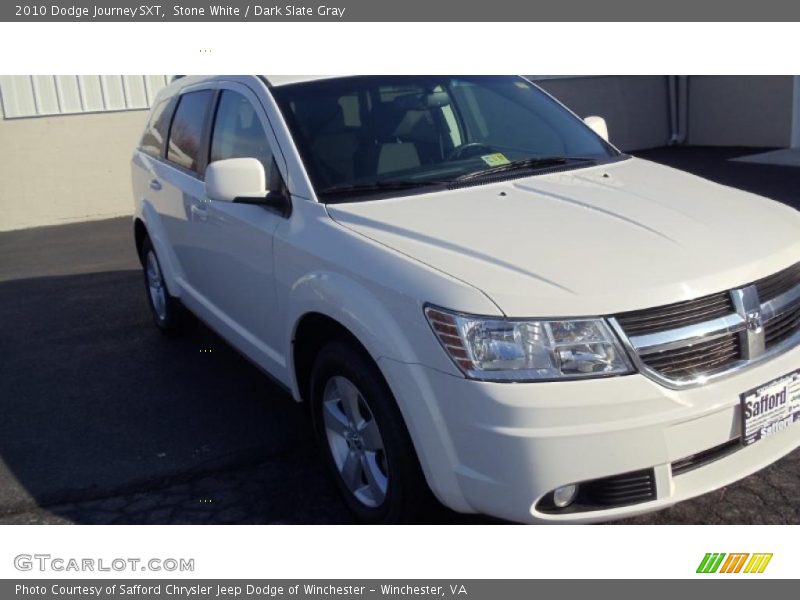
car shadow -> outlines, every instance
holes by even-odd
[[[312,438],[306,409],[201,323],[184,338],[162,336],[151,322],[138,269],[93,273],[18,279],[0,283],[1,356],[0,437],[0,522],[149,523],[351,523],[351,519],[321,463]],[[485,521],[444,511],[436,522],[451,523]]]

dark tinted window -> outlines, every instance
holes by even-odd
[[[243,95],[226,89],[222,92],[217,110],[212,137],[209,162],[233,158],[255,158],[262,162],[267,175],[268,189],[274,189],[275,174],[273,157],[264,129],[253,105]]]
[[[204,126],[212,94],[211,89],[183,94],[180,99],[171,125],[167,150],[167,159],[188,169],[196,171]]]
[[[588,166],[597,162],[616,159],[619,154],[577,118],[525,79],[510,76],[415,76],[393,75],[320,80],[275,87],[272,92],[286,119],[317,192],[326,202],[350,198],[337,193],[352,187],[377,187],[385,183],[404,184],[403,191],[414,185],[439,183],[513,162],[555,156]]]
[[[153,108],[147,126],[140,142],[140,149],[145,152],[154,156],[160,156],[164,140],[168,131],[171,112],[167,108],[170,104],[169,100],[163,100]]]

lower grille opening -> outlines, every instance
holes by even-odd
[[[742,447],[741,439],[736,438],[717,446],[693,455],[681,459],[672,463],[671,467],[673,476],[680,475],[718,460],[734,452]]]
[[[551,514],[565,514],[606,509],[648,502],[657,499],[654,469],[651,468],[579,483],[579,491],[574,503],[562,509],[554,505],[552,493],[546,495],[537,504],[537,510]]]
[[[655,498],[655,481],[653,468],[592,481],[582,486],[582,497],[594,504],[604,506],[619,506],[644,502]]]

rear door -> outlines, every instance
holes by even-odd
[[[215,93],[212,89],[189,88],[178,97],[168,134],[165,153],[165,162],[161,163],[151,186],[155,187],[160,200],[156,206],[164,229],[177,262],[177,276],[184,293],[181,298],[194,310],[204,316],[202,298],[197,293],[197,283],[202,273],[205,260],[204,236],[198,230],[204,227],[204,216],[199,209],[203,201],[204,193],[203,174],[206,162],[204,149],[207,143],[208,121]]]

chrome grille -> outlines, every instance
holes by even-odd
[[[772,275],[764,278],[754,283],[758,291],[759,297],[763,301],[772,299],[789,290],[800,283],[800,263]]]
[[[628,335],[639,335],[669,330],[681,326],[704,322],[730,313],[734,311],[729,292],[722,292],[694,300],[664,306],[652,309],[636,311],[618,315],[617,319]]]
[[[774,355],[800,343],[800,263],[743,287],[687,301],[649,309],[623,313],[611,319],[611,323],[625,343],[641,371],[669,387],[679,388],[700,384]]]
[[[689,377],[698,371],[708,372],[727,367],[739,360],[740,355],[739,334],[729,334],[706,342],[700,342],[686,347],[645,356],[642,360],[651,368],[666,376],[679,379]]]
[[[770,321],[765,327],[765,342],[766,348],[770,348],[784,341],[800,328],[800,305],[792,310]]]

